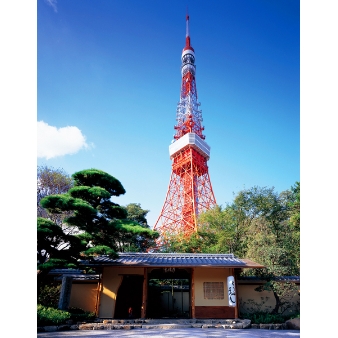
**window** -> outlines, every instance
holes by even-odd
[[[204,295],[204,299],[224,299],[224,286],[223,282],[204,282],[203,285]]]

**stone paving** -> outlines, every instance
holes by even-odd
[[[164,337],[187,338],[199,337],[203,338],[220,337],[230,338],[237,337],[245,338],[254,337],[268,337],[272,338],[291,337],[300,337],[300,318],[281,324],[251,324],[251,321],[246,319],[229,319],[211,320],[182,319],[160,320],[149,320],[145,319],[133,320],[100,320],[95,323],[81,323],[56,326],[52,326],[38,327],[38,337],[42,338],[71,337],[100,337],[104,336],[109,337],[145,337],[160,338]]]
[[[122,330],[92,330],[88,331],[84,330],[68,331],[44,332],[36,334],[38,338],[73,338],[77,337],[84,338],[93,338],[118,337],[125,338],[129,337],[136,338],[210,338],[300,338],[300,330],[273,330],[251,329],[239,329],[235,330],[215,329],[189,328],[184,329],[144,329]]]
[[[115,330],[154,329],[162,330],[165,329],[186,329],[191,328],[214,329],[257,329],[280,330],[293,329],[300,330],[300,319],[296,318],[288,321],[282,324],[251,324],[251,321],[247,319],[212,319],[208,320],[186,319],[172,319],[169,321],[165,319],[156,319],[116,320],[99,320],[93,323],[81,323],[56,326],[52,326],[38,327],[36,331],[40,332],[62,331],[77,330],[84,330],[88,331],[93,330]]]

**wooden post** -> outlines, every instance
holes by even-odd
[[[146,267],[144,269],[143,292],[142,301],[141,314],[141,318],[144,319],[146,318],[147,308],[147,300],[148,282],[148,271]]]
[[[71,276],[63,275],[59,301],[58,308],[60,310],[67,310],[69,306],[71,291],[72,286],[72,282],[73,278]]]
[[[100,298],[101,293],[102,289],[102,285],[101,274],[99,275],[99,279],[97,287],[96,302],[95,309],[95,313],[96,317],[99,317]]]
[[[194,278],[195,276],[194,272],[194,268],[192,268],[191,271],[191,318],[194,319],[195,319],[195,288],[194,283],[195,285]]]

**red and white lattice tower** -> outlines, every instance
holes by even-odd
[[[207,162],[210,157],[210,146],[204,141],[205,137],[203,134],[204,127],[202,125],[202,112],[199,108],[200,104],[197,100],[197,95],[195,75],[196,68],[195,63],[195,55],[194,50],[190,44],[189,23],[189,17],[187,14],[186,19],[186,43],[182,53],[182,61],[181,72],[182,78],[180,98],[177,108],[177,124],[173,127],[176,131],[174,138],[169,148],[170,159],[172,160],[172,171],[168,189],[165,201],[159,217],[153,229],[160,233],[160,242],[163,242],[168,235],[175,234],[182,234],[186,237],[197,231],[197,218],[200,213],[209,209],[215,206],[216,202],[209,176]]]

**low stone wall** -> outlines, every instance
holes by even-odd
[[[56,326],[46,326],[37,328],[38,332],[58,331],[81,330],[113,330],[150,329],[177,329],[192,328],[215,329],[251,329],[286,330],[300,330],[300,319],[296,318],[288,321],[282,324],[251,324],[251,321],[247,319],[241,320],[242,319],[230,320],[192,320],[146,320],[103,320],[93,323],[79,323],[71,325],[71,324]]]

